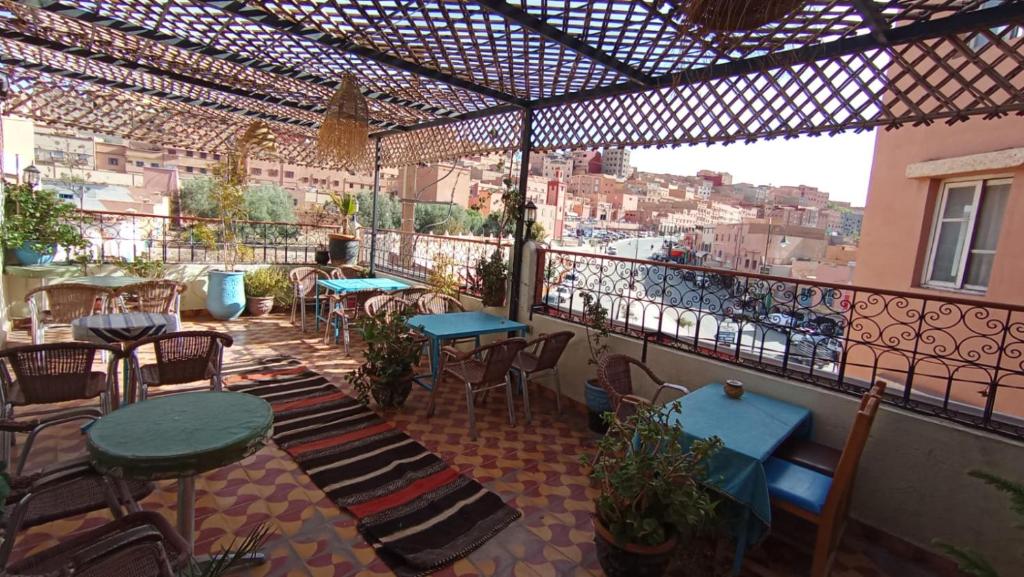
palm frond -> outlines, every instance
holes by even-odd
[[[959,547],[937,540],[932,542],[942,550],[956,562],[961,570],[972,577],[1000,577],[995,568],[976,551],[972,549]]]
[[[219,553],[212,556],[210,560],[202,563],[193,561],[188,568],[182,571],[181,577],[220,577],[237,568],[238,564],[251,559],[263,546],[269,535],[271,528],[269,524],[261,524],[255,527],[236,547],[236,540],[232,540],[231,544]]]

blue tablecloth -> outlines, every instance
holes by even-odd
[[[808,409],[748,391],[740,400],[732,399],[725,395],[722,384],[708,384],[680,399],[681,412],[676,413],[668,405],[665,411],[672,411],[672,421],[680,423],[685,432],[683,442],[686,447],[694,440],[717,436],[723,440],[724,448],[714,455],[709,462],[709,485],[737,505],[740,514],[733,519],[731,528],[737,540],[737,554],[740,559],[748,544],[756,543],[766,534],[771,524],[771,510],[766,477],[763,464],[782,442],[792,436],[805,437],[811,434],[812,416]]]
[[[349,293],[371,291],[389,291],[406,289],[411,286],[406,283],[388,278],[360,278],[358,279],[322,279],[317,281],[318,285],[329,291],[337,293]]]

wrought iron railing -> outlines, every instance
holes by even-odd
[[[583,323],[588,321],[583,294],[588,293],[607,311],[610,332],[644,339],[644,353],[651,342],[849,393],[860,393],[877,379],[888,382],[886,401],[908,409],[1019,438],[1024,437],[1024,307],[914,293],[890,291],[566,251],[540,249],[538,253],[533,312]]]
[[[482,258],[489,258],[496,249],[501,251],[502,257],[508,262],[512,244],[505,240],[433,235],[389,229],[379,229],[377,235],[374,264],[376,270],[422,282],[427,282],[431,273],[439,264],[448,268],[448,274],[454,275],[462,291],[474,295],[480,295],[480,281],[476,272],[477,262]],[[360,248],[360,262],[368,265],[371,259],[370,242],[364,241]]]
[[[80,211],[78,225],[89,244],[89,251],[93,259],[102,262],[116,261],[122,259],[131,261],[141,256],[171,264],[188,263],[222,263],[224,244],[214,236],[210,245],[200,231],[203,225],[215,228],[218,221],[204,218],[151,215],[126,212],[94,211]],[[326,246],[328,233],[337,232],[339,227],[299,223],[252,221],[237,221],[238,243],[249,249],[242,252],[242,262],[274,264],[312,264],[317,247]]]

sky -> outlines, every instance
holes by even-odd
[[[691,175],[702,169],[731,173],[734,181],[778,186],[803,184],[816,187],[829,193],[832,200],[849,201],[855,206],[863,206],[866,198],[874,144],[874,131],[859,133],[845,133],[835,136],[802,137],[790,140],[759,141],[755,143],[656,149],[632,149],[630,161],[639,171]]]

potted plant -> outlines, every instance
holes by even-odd
[[[335,209],[341,218],[341,234],[328,234],[328,247],[331,264],[337,266],[357,263],[358,258],[359,242],[351,227],[359,208],[357,198],[350,194],[340,194],[330,191],[327,203]]]
[[[163,260],[149,258],[144,253],[140,253],[131,260],[121,258],[115,265],[119,270],[127,276],[132,276],[150,279],[159,279],[164,278],[166,268]]]
[[[500,249],[496,249],[489,257],[481,257],[476,264],[476,274],[479,286],[483,307],[499,307],[504,306],[507,292],[508,268]]]
[[[84,249],[88,247],[88,243],[77,226],[73,224],[77,212],[73,205],[64,201],[52,190],[34,190],[27,184],[7,184],[4,205],[4,220],[0,231],[3,247],[7,252],[9,262],[25,265],[51,264],[58,247],[63,247],[70,253],[74,249]]]
[[[407,317],[402,314],[390,314],[381,310],[377,315],[365,318],[362,322],[361,332],[366,346],[364,363],[347,378],[356,390],[358,399],[365,404],[373,397],[379,407],[386,410],[401,407],[411,391],[414,366],[419,362],[423,344],[406,326]]]
[[[244,273],[244,287],[246,298],[247,310],[251,316],[260,317],[270,314],[276,301],[289,293],[290,282],[287,276],[282,270],[272,267],[261,267]]]
[[[622,421],[607,414],[608,432],[599,443],[596,457],[591,459],[584,456],[581,461],[592,468],[591,476],[600,487],[595,503],[595,539],[599,563],[609,577],[658,577],[664,574],[675,548],[701,536],[715,519],[716,504],[702,483],[707,475],[707,461],[722,445],[721,439],[694,440],[687,448],[682,445],[683,427],[662,407],[639,405],[635,414]],[[677,414],[681,407],[677,401],[670,413]]]
[[[608,311],[591,292],[582,292],[581,297],[583,301],[583,316],[588,354],[588,364],[596,367],[602,356],[608,351],[607,339],[609,335],[608,322]],[[588,410],[588,423],[591,430],[597,433],[604,433],[607,427],[602,414],[613,410],[610,399],[607,393],[594,378],[589,378],[585,383],[585,399]]]
[[[330,254],[328,248],[327,241],[326,224],[329,219],[329,215],[324,205],[317,204],[312,207],[309,213],[309,221],[312,226],[312,239],[316,244],[316,248],[314,254],[314,260],[318,265],[325,266],[330,263]]]
[[[454,298],[458,298],[460,285],[458,277],[455,271],[456,260],[447,253],[437,252],[433,258],[433,265],[426,275],[426,282],[432,292],[446,295]]]

